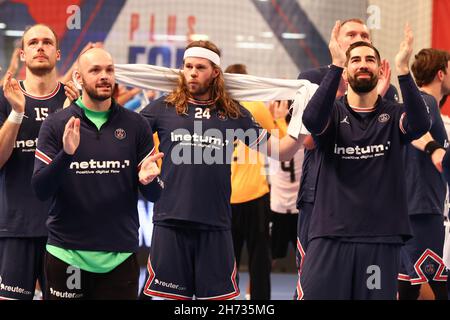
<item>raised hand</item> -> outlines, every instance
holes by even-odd
[[[144,185],[147,185],[154,180],[154,178],[158,176],[160,172],[160,171],[156,163],[158,161],[157,160],[161,159],[164,155],[164,154],[160,152],[158,153],[150,156],[146,159],[144,161],[142,164],[138,174],[139,178],[139,182]]]
[[[346,58],[345,50],[343,50],[339,44],[338,39],[339,34],[341,26],[341,22],[338,20],[335,24],[332,30],[329,44],[329,48],[332,59],[332,64],[339,67],[343,67],[345,66]]]
[[[66,154],[73,155],[76,151],[79,145],[80,141],[80,119],[72,116],[66,124],[63,136],[63,148]]]
[[[8,72],[5,80],[3,85],[4,95],[10,104],[14,111],[18,113],[24,113],[25,109],[25,97],[21,89],[20,89],[18,81],[12,77],[12,73]]]
[[[15,74],[17,71],[19,67],[20,59],[20,48],[15,48],[11,56],[10,63],[8,69],[12,74]]]
[[[395,58],[396,70],[398,75],[404,75],[409,73],[409,63],[413,50],[414,35],[408,23],[404,26],[404,38],[400,45],[400,49]]]
[[[307,135],[304,140],[303,144],[305,149],[309,150],[313,150],[316,147],[315,144],[314,140],[311,135]]]
[[[283,118],[285,118],[289,111],[288,102],[287,100],[283,100],[279,101],[275,101],[270,101],[269,106],[269,110],[275,120]]]
[[[83,48],[80,52],[80,55],[89,50],[93,48],[103,48],[103,42],[88,42]]]
[[[79,98],[80,94],[79,91],[73,81],[69,81],[64,84],[65,93],[66,97],[72,102]]]
[[[391,78],[391,71],[389,62],[385,59],[383,59],[381,63],[382,74],[379,78],[378,82],[377,89],[378,94],[382,97],[384,97],[388,90],[390,86]]]

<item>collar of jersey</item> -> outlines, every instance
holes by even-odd
[[[357,113],[368,113],[376,111],[379,103],[380,103],[381,99],[381,98],[379,95],[374,107],[370,108],[363,108],[351,106],[348,102],[347,95],[345,95],[344,101],[347,106],[352,110]]]
[[[110,113],[112,109],[112,104],[109,110],[103,111],[96,111],[92,110],[87,107],[86,106],[82,101],[81,97],[79,97],[75,102],[76,106],[77,105],[84,110],[84,111],[95,115],[96,114],[100,115],[101,114],[105,114]]]
[[[112,99],[111,106],[109,110],[110,112],[110,114],[108,118],[110,120],[108,120],[109,122],[120,109],[118,108],[123,108],[119,106],[113,98]],[[72,106],[76,107],[73,110],[78,114],[85,117],[86,116],[84,110],[83,112],[83,108],[79,106],[76,102],[77,101],[73,101],[72,104]],[[93,110],[92,112],[94,112]]]
[[[19,87],[23,93],[24,95],[37,100],[46,100],[51,98],[55,96],[58,92],[61,86],[61,81],[60,83],[58,80],[57,85],[53,91],[49,94],[44,96],[35,96],[30,94],[26,92],[23,82],[24,81],[19,81]]]
[[[213,100],[197,100],[193,98],[188,98],[188,103],[195,104],[193,105],[207,106],[214,105],[215,101]]]
[[[349,106],[350,108],[356,112],[361,113],[368,113],[372,112],[376,110],[376,107],[368,108],[355,107],[350,105]]]

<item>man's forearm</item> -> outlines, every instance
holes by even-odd
[[[0,129],[0,169],[3,167],[10,157],[14,148],[14,145],[20,128],[20,124],[13,123],[7,120]]]
[[[429,142],[433,141],[433,138],[429,132],[427,132],[427,133],[418,139],[417,140],[413,140],[411,143],[415,148],[421,151],[425,151],[425,147]]]
[[[303,144],[304,139],[306,135],[300,134],[297,140],[292,137],[287,135],[280,139],[272,135],[267,142],[267,155],[275,160],[282,161],[288,161],[292,159],[296,152],[300,149]]]
[[[323,132],[326,128],[328,124],[333,107],[338,87],[342,77],[343,68],[332,65],[330,69],[317,90],[307,105],[303,114],[303,123],[310,132],[317,135]]]
[[[404,102],[408,123],[409,130],[412,137],[417,139],[425,134],[430,128],[430,117],[428,109],[415,83],[410,74],[398,76],[401,90]]]
[[[37,159],[35,161],[35,167],[31,182],[33,188],[38,198],[43,201],[48,199],[54,194],[55,194],[66,173],[69,169],[70,164],[72,160],[73,156],[68,154],[61,150],[51,161],[49,164],[40,163],[41,160]]]

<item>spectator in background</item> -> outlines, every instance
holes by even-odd
[[[296,206],[303,160],[304,150],[301,147],[290,161],[277,161],[269,158],[270,168],[270,198],[271,218],[272,222],[271,227],[271,247],[273,263],[273,268],[277,260],[285,257],[287,253],[289,243],[291,243],[295,252],[297,245],[297,220],[299,211]],[[288,111],[292,101],[273,101],[270,105],[270,109],[280,131],[280,138],[286,134],[287,129],[291,116]]]
[[[242,142],[236,140],[231,169],[231,177],[232,191],[231,195],[232,213],[232,232],[235,256],[238,269],[240,265],[242,249],[245,242],[248,252],[249,261],[248,265],[249,269],[250,299],[255,300],[269,300],[271,295],[270,277],[271,267],[270,238],[269,232],[270,216],[270,205],[269,188],[265,171],[265,155],[249,148]],[[239,102],[249,111],[257,123],[270,132],[275,128],[274,122],[269,110],[262,102]],[[235,64],[227,67],[225,73],[247,74],[246,66],[242,64]]]

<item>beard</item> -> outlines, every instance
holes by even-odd
[[[106,93],[100,93],[96,86],[89,86],[85,85],[84,88],[87,94],[92,100],[103,101],[107,100],[111,98],[113,94],[113,86],[109,83],[102,83],[99,85],[110,85],[110,91]],[[83,81],[85,84],[84,80]]]
[[[195,85],[187,84],[187,87],[189,92],[193,97],[197,96],[201,96],[207,93],[211,90],[211,85],[214,79],[212,78],[211,78],[203,84],[196,83]]]
[[[367,93],[371,91],[377,86],[378,82],[378,76],[368,71],[363,71],[365,72],[360,72],[356,73],[354,77],[348,76],[348,82],[351,88],[357,93]],[[358,79],[359,74],[366,74],[370,75],[370,78],[366,78]]]

